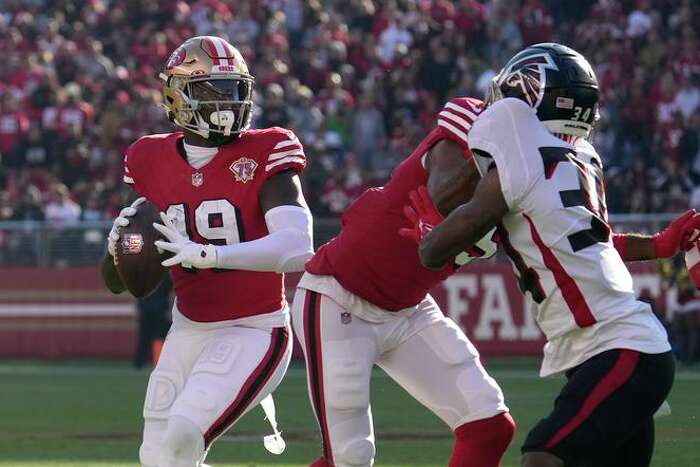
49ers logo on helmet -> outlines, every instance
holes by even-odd
[[[186,51],[184,47],[180,47],[173,52],[168,59],[166,65],[166,69],[171,69],[183,63],[185,59],[186,55]]]
[[[530,55],[510,65],[503,73],[502,83],[512,88],[520,88],[529,105],[534,108],[538,108],[543,98],[546,85],[546,69],[559,70],[551,56],[545,52],[541,54]]]

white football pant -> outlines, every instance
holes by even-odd
[[[432,297],[428,296],[418,306],[393,313],[381,310],[349,292],[330,276],[316,276],[322,293],[298,287],[292,308],[292,323],[305,353],[310,400],[321,431],[324,456],[337,467],[367,467],[374,464],[375,448],[370,402],[370,383],[372,368],[376,364],[418,401],[433,412],[453,430],[465,423],[494,416],[507,411],[501,390],[493,378],[487,374],[480,362],[478,352],[459,327],[442,313]]]
[[[187,326],[173,326],[165,341],[158,363],[150,377],[143,410],[144,422],[143,440],[140,450],[140,462],[145,467],[196,467],[201,465],[211,444],[279,385],[288,367],[292,351],[290,326],[261,328],[225,325],[217,327],[215,323],[195,324]]]

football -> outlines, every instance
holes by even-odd
[[[166,254],[160,254],[153,243],[163,236],[152,227],[153,222],[160,222],[159,210],[149,202],[145,202],[138,207],[135,215],[129,218],[129,225],[120,229],[120,238],[117,244],[116,253],[116,268],[125,286],[134,297],[141,298],[150,294],[161,282],[168,269],[160,264],[166,258]]]

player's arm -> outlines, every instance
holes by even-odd
[[[100,268],[102,277],[105,284],[110,291],[115,294],[119,294],[125,291],[126,287],[119,276],[115,266],[113,257],[108,251],[104,257],[101,264],[101,268]]]
[[[108,289],[115,294],[125,292],[126,288],[119,275],[116,268],[116,245],[119,239],[119,229],[129,224],[129,218],[135,214],[138,206],[145,201],[145,198],[141,197],[133,201],[130,206],[123,208],[114,220],[110,233],[108,235],[108,241],[107,250],[101,264],[101,273],[104,282]]]
[[[312,217],[304,199],[298,174],[291,170],[284,170],[269,177],[261,188],[259,196],[260,205],[270,234],[255,240],[228,245],[204,245],[192,242],[178,233],[172,223],[165,215],[161,215],[164,225],[154,223],[154,227],[164,235],[168,241],[159,241],[155,244],[161,249],[175,253],[173,257],[164,261],[163,266],[171,266],[183,262],[189,263],[198,268],[214,268],[284,273],[303,270],[304,262],[313,255]]]
[[[689,210],[670,223],[666,229],[651,236],[633,233],[613,233],[612,238],[615,247],[624,261],[640,261],[674,257],[680,251],[687,251],[696,239],[700,230],[700,214],[696,214],[695,210]]]
[[[468,250],[498,224],[507,213],[509,209],[503,197],[497,171],[494,167],[479,181],[469,202],[458,207],[443,221],[431,229],[423,238],[419,247],[419,253],[422,264],[427,268],[440,269],[462,251]]]
[[[473,160],[465,158],[464,149],[452,140],[442,139],[429,150],[426,160],[426,169],[429,173],[427,187],[430,197],[440,213],[447,216],[453,210],[470,199],[480,179],[479,173]]]

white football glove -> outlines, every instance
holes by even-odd
[[[181,263],[185,267],[195,267],[201,269],[207,269],[216,267],[217,254],[215,245],[195,243],[185,236],[181,234],[171,220],[164,212],[159,213],[164,224],[153,223],[153,227],[165,237],[167,241],[159,240],[155,242],[155,246],[160,250],[174,253],[174,256],[161,262],[164,267],[170,267]]]
[[[113,226],[108,235],[108,243],[107,248],[108,252],[114,259],[116,265],[116,246],[120,236],[120,229],[129,225],[130,222],[128,218],[135,215],[137,211],[137,207],[141,204],[146,201],[146,197],[139,197],[129,206],[123,208],[113,222]]]

